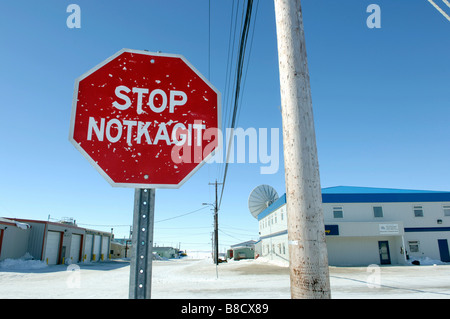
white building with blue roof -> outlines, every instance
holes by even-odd
[[[414,260],[422,260],[427,258],[444,262],[450,262],[449,244],[450,238],[450,192],[361,187],[336,186],[322,189],[322,203],[329,264],[337,266],[366,266],[372,264],[407,264]],[[289,260],[286,206],[286,196],[284,195],[257,216],[259,223],[260,241],[257,246],[259,255],[272,259]]]

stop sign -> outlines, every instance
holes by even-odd
[[[76,79],[69,138],[72,143],[108,181],[113,186],[140,188],[178,188],[213,155],[218,146],[220,123],[220,94],[183,56],[124,49]]]

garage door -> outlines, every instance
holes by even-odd
[[[101,236],[99,235],[94,235],[93,255],[92,260],[94,261],[98,261],[100,258],[101,240]]]
[[[2,228],[0,231],[0,257],[1,259],[1,254],[2,246],[4,231]]]
[[[72,234],[70,250],[70,259],[71,263],[78,263],[79,261],[80,252],[81,248],[81,242],[82,236],[77,234]]]
[[[86,235],[86,237],[84,249],[84,261],[88,262],[91,261],[92,255],[93,236],[94,235]]]
[[[58,263],[59,261],[59,252],[60,248],[61,234],[60,232],[48,231],[47,234],[46,247],[44,261],[47,261],[48,265],[54,265]]]
[[[109,237],[103,235],[102,240],[101,255],[103,256],[103,260],[107,260],[109,256],[109,241],[110,243]]]

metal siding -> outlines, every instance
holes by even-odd
[[[27,251],[28,243],[29,229],[25,230],[18,228],[14,226],[9,226],[8,228],[3,230],[3,236],[1,252],[1,260],[9,258],[14,259],[23,257]]]
[[[45,224],[41,223],[34,223],[26,222],[32,226],[31,231],[28,240],[28,251],[34,258],[40,260],[43,256],[44,240],[45,228]]]

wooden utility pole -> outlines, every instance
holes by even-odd
[[[310,84],[302,16],[300,0],[275,0],[275,8],[278,46],[281,98],[282,106],[283,134],[285,171],[287,212],[290,270],[291,298],[306,298],[323,299],[330,298],[330,291],[327,249],[325,239],[319,170],[312,106]]]
[[[214,215],[214,229],[215,233],[214,237],[215,247],[215,264],[218,265],[219,263],[219,255],[218,236],[218,198],[217,179],[215,182],[215,196]]]
[[[214,246],[214,262],[217,266],[219,263],[219,258],[218,237],[218,185],[220,185],[223,183],[218,183],[216,179],[215,183],[209,183],[209,185],[215,185],[215,204],[211,205],[214,207],[214,236],[213,240]]]

